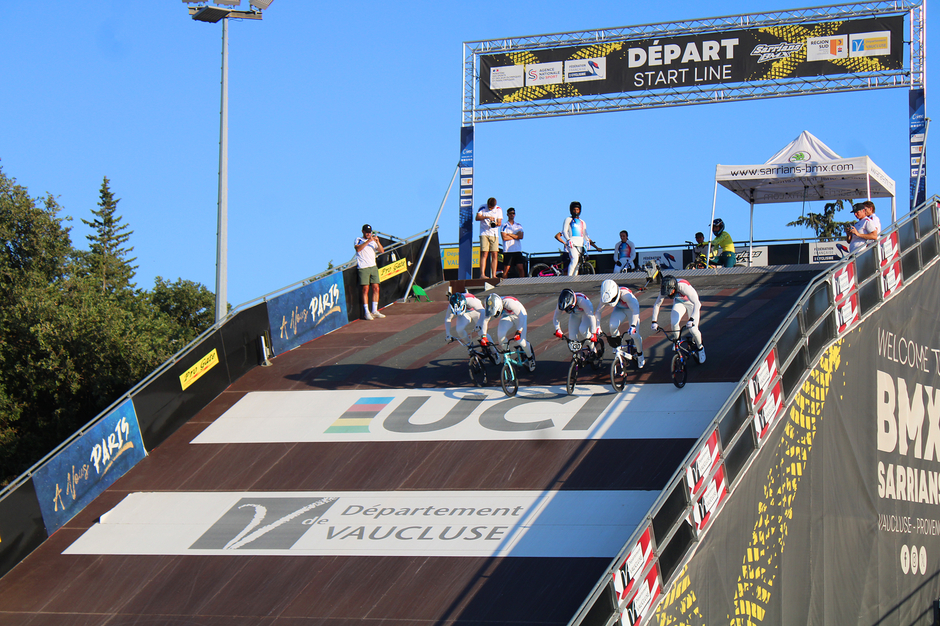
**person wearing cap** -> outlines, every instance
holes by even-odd
[[[480,207],[475,219],[480,222],[480,238],[481,242],[480,253],[480,278],[495,278],[497,259],[499,248],[498,237],[503,216],[501,207],[497,206],[496,198],[490,197],[485,206]]]
[[[507,222],[502,225],[501,234],[503,242],[503,278],[508,278],[510,267],[515,265],[518,277],[525,277],[525,272],[522,260],[522,241],[524,234],[522,226],[514,220],[515,214],[515,209],[511,206],[507,211]]]
[[[359,278],[359,282],[362,287],[362,298],[364,309],[364,319],[369,320],[385,317],[378,309],[380,283],[376,259],[376,254],[384,253],[384,248],[377,237],[372,233],[372,228],[368,223],[362,226],[362,236],[355,239],[354,246],[356,254]],[[370,313],[369,300],[370,285],[372,300]]]
[[[879,237],[881,230],[880,219],[874,215],[875,211],[875,207],[872,201],[868,200],[863,202],[855,204],[852,210],[858,220],[856,224],[847,228],[847,235],[846,240],[850,245],[849,252],[852,253],[857,251]]]

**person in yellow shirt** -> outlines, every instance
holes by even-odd
[[[736,260],[736,253],[733,241],[730,235],[724,229],[724,223],[722,219],[717,218],[713,221],[712,230],[715,238],[710,242],[712,258],[708,265],[728,267],[734,267]]]

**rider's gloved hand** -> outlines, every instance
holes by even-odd
[[[554,334],[557,337],[560,339],[564,337],[564,336],[561,330],[556,330]]]
[[[485,336],[483,336],[480,340],[480,345],[485,347],[486,346],[489,344],[488,338]]]
[[[637,330],[636,325],[631,325],[629,329],[628,334],[632,336],[637,334]]]
[[[686,328],[690,328],[690,329],[694,327],[694,321],[690,320],[689,320],[686,325]]]
[[[658,323],[656,322],[652,322],[651,324],[651,328],[653,331],[657,331],[659,328]]]

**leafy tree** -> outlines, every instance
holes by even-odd
[[[811,212],[786,225],[791,226],[804,226],[812,228],[820,241],[833,241],[842,239],[845,226],[854,223],[851,221],[841,222],[835,220],[835,213],[844,209],[843,199],[839,199],[834,202],[826,203],[822,214]]]
[[[115,199],[110,189],[110,180],[105,176],[100,191],[99,209],[91,211],[95,218],[91,221],[82,219],[83,223],[93,228],[95,232],[86,236],[90,243],[89,251],[85,258],[89,274],[95,278],[102,292],[119,292],[125,290],[132,290],[135,286],[132,282],[137,266],[130,265],[136,258],[127,258],[134,247],[125,247],[133,231],[127,231],[129,225],[121,223],[122,217],[116,214],[119,199]]]
[[[58,216],[60,208],[52,196],[47,194],[40,207],[37,201],[29,197],[27,189],[18,185],[14,179],[7,177],[0,166],[0,245],[0,295],[14,284],[30,276],[39,280],[51,282],[60,278],[73,251],[68,229],[62,224],[67,220]]]
[[[172,283],[158,276],[153,290],[150,294],[150,300],[155,309],[169,318],[174,327],[169,339],[175,351],[180,349],[197,337],[215,322],[215,295],[203,285],[192,281],[180,279]]]

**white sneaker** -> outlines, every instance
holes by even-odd
[[[370,321],[374,320],[374,318],[372,314],[368,311],[366,311],[364,317],[364,319]]]
[[[385,318],[386,316],[378,311],[376,310],[371,313],[372,317],[378,319]]]
[[[704,346],[700,347],[697,354],[699,364],[700,363],[704,363],[706,359]]]
[[[645,357],[642,353],[637,355],[638,368],[643,370],[646,361]]]
[[[530,372],[534,372],[536,367],[536,362],[534,356],[529,358],[527,365]]]

